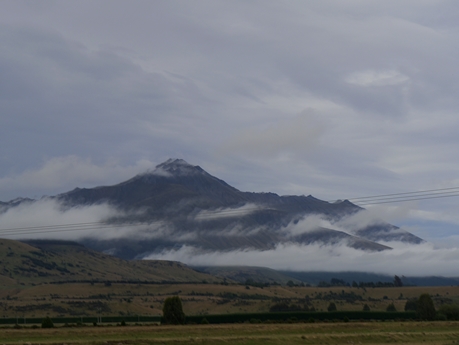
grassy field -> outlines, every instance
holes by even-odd
[[[407,344],[457,344],[459,340],[459,322],[380,322],[353,322],[347,323],[284,324],[268,324],[204,325],[182,326],[131,326],[121,327],[117,326],[41,329],[12,329],[0,328],[0,339],[2,344],[98,344],[243,344],[252,345],[261,344],[265,345],[272,344],[384,344],[392,343]]]
[[[419,297],[423,293],[428,293],[432,296],[437,307],[443,303],[459,303],[459,287],[412,287],[390,288],[369,288],[365,289],[344,287],[323,288],[311,287],[295,287],[275,286],[260,288],[241,285],[203,284],[114,284],[107,286],[103,283],[76,283],[74,284],[45,284],[0,290],[0,317],[89,316],[124,316],[133,315],[156,316],[162,314],[162,304],[167,296],[180,295],[186,315],[267,312],[275,303],[284,302],[301,306],[313,307],[318,311],[325,311],[330,302],[334,302],[339,310],[350,310],[361,311],[366,303],[372,311],[384,311],[390,303],[394,303],[398,311],[403,311],[407,299]]]

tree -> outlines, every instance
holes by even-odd
[[[163,323],[168,324],[185,324],[185,315],[183,311],[181,300],[178,296],[168,297],[164,302],[163,309]]]
[[[396,275],[394,277],[394,286],[397,287],[401,287],[403,286],[403,282],[402,282],[401,278]]]
[[[415,311],[417,310],[417,306],[418,300],[416,299],[410,299],[406,301],[404,309],[406,311]]]
[[[43,319],[41,327],[44,328],[53,328],[54,326],[53,322],[50,317],[45,317],[47,318]]]
[[[422,320],[434,320],[435,318],[436,312],[434,304],[429,294],[422,294],[419,298],[417,304],[417,308],[416,313],[418,318]]]
[[[368,304],[365,304],[363,307],[363,311],[370,311],[370,306],[369,308]]]
[[[337,311],[337,308],[335,303],[334,302],[330,302],[330,303],[327,309],[330,312]]]
[[[387,306],[386,311],[391,312],[395,312],[397,311],[395,306],[394,303],[391,303]]]

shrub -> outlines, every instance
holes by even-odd
[[[337,311],[337,308],[335,303],[334,302],[330,302],[330,303],[327,309],[330,312]]]
[[[163,323],[168,324],[185,324],[185,316],[180,298],[177,296],[166,298],[163,307]]]
[[[205,318],[204,317],[201,321],[201,324],[209,324],[209,321]]]
[[[417,309],[417,299],[409,299],[405,304],[404,310],[407,311],[416,311]]]
[[[394,303],[391,303],[387,306],[386,311],[389,312],[395,312],[397,311],[395,306]]]
[[[432,300],[429,294],[422,294],[419,298],[418,300],[416,313],[418,318],[422,320],[433,320],[435,319],[436,311]]]
[[[440,321],[447,321],[448,319],[446,315],[440,312],[438,313],[436,313],[435,320]]]
[[[447,320],[459,320],[459,305],[455,304],[444,304],[440,306],[438,312],[446,316]]]
[[[54,327],[53,320],[52,322],[51,318],[47,317],[44,319],[43,319],[41,327],[44,328],[52,328]]]

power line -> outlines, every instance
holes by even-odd
[[[413,192],[396,193],[379,195],[364,197],[352,198],[347,199],[354,203],[361,206],[366,205],[382,204],[389,203],[412,201],[431,199],[459,196],[459,187],[453,187],[451,188],[447,188],[426,190]]]
[[[102,222],[97,225],[90,227],[70,227],[62,226],[64,227],[50,226],[44,226],[39,229],[27,228],[23,228],[17,231],[12,231],[10,228],[8,231],[0,230],[0,235],[4,236],[13,235],[28,235],[46,233],[60,232],[81,231],[97,230],[107,228],[111,228],[133,226],[129,224],[119,224],[121,225],[102,223]]]
[[[99,230],[109,228],[117,228],[139,226],[155,226],[164,222],[162,221],[155,221],[148,223],[141,223],[137,222],[129,223],[110,223],[99,221],[101,222],[91,222],[37,226],[0,229],[0,236],[19,235],[29,235],[45,233],[80,231]],[[395,193],[370,196],[353,198],[347,199],[358,206],[362,206],[422,200],[442,198],[459,196],[459,187],[453,187],[449,188],[435,189],[411,192]],[[209,220],[216,219],[220,217],[229,217],[249,213],[254,211],[269,210],[269,209],[254,207],[246,207],[246,208],[205,211],[198,212],[194,217],[195,220]]]
[[[453,194],[449,195],[434,196],[424,197],[414,198],[402,199],[398,200],[396,199],[384,201],[373,201],[358,203],[359,202],[355,203],[359,206],[363,206],[379,204],[394,203],[401,202],[414,201],[430,199],[442,198],[459,196],[459,194]]]
[[[163,221],[155,221],[147,223],[133,222],[135,223],[110,223],[99,221],[101,222],[91,222],[67,224],[48,225],[42,226],[20,227],[0,229],[0,236],[17,235],[29,235],[45,233],[81,231],[97,230],[109,228],[116,228],[140,226],[155,226],[164,223]],[[195,216],[195,220],[208,220],[217,219],[220,217],[228,217],[240,215],[259,210],[270,210],[268,209],[261,209],[257,207],[251,207],[253,208],[246,207],[248,208],[207,211],[204,212],[201,216],[198,212]]]
[[[455,190],[459,193],[459,187],[453,187],[449,188],[435,189],[419,191],[411,192],[398,193],[386,194],[371,196],[362,197],[350,198],[347,200],[352,200],[369,199],[387,197],[405,195],[413,195],[421,193],[425,193],[436,192],[451,190]]]

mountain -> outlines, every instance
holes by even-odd
[[[67,208],[94,205],[106,203],[117,209],[120,214],[104,221],[114,227],[127,227],[126,235],[113,239],[105,232],[103,237],[96,231],[82,241],[87,247],[112,254],[125,259],[142,258],[154,253],[186,247],[198,251],[223,251],[247,249],[265,250],[274,248],[281,243],[317,244],[324,245],[343,243],[355,249],[371,251],[390,250],[388,246],[377,242],[398,241],[420,244],[423,240],[393,225],[380,221],[374,224],[350,227],[340,225],[342,220],[365,210],[346,200],[332,203],[320,200],[311,196],[282,196],[272,193],[260,193],[242,192],[208,173],[198,166],[193,166],[180,159],[170,159],[151,170],[116,185],[91,188],[80,188],[52,197]]]

